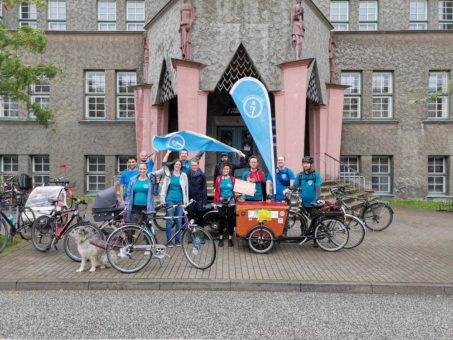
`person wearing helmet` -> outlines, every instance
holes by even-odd
[[[321,176],[319,172],[314,170],[313,165],[314,161],[313,157],[309,156],[305,156],[302,160],[302,166],[303,170],[297,175],[293,185],[293,187],[300,189],[300,197],[302,201],[302,206],[306,208],[313,208],[314,204],[323,202],[319,200],[321,192],[322,181]]]

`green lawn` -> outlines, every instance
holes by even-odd
[[[406,199],[394,198],[389,201],[391,205],[409,207],[421,209],[436,210],[439,208],[439,202],[430,200],[426,200]]]
[[[11,240],[9,240],[8,244],[4,250],[0,253],[0,257],[2,256],[6,256],[6,255],[11,253],[17,249],[18,249],[24,246],[29,241],[25,240],[24,240],[18,235],[17,235]],[[1,243],[4,239],[4,236],[0,235],[0,241]]]

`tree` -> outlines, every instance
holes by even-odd
[[[418,97],[410,99],[407,102],[408,105],[422,104],[423,103],[424,104],[432,102],[439,97],[443,95],[449,95],[453,94],[453,80],[450,80],[449,82],[448,80],[446,92],[430,92],[428,96],[424,97]]]
[[[53,116],[51,112],[37,103],[32,103],[29,94],[29,89],[31,85],[39,83],[40,81],[53,79],[59,70],[56,65],[51,63],[40,63],[32,65],[25,64],[22,60],[23,53],[43,54],[47,46],[47,37],[43,31],[34,29],[29,26],[22,26],[16,31],[8,31],[2,22],[0,24],[0,96],[9,96],[26,103],[28,108],[36,117],[38,123],[45,127],[48,127]],[[19,0],[4,0],[5,8],[11,8],[24,1]],[[44,0],[30,0],[29,2],[39,7],[47,6]]]

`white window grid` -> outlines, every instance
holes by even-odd
[[[85,117],[88,119],[101,119],[105,118],[105,71],[87,71],[85,74]]]
[[[358,156],[341,156],[340,174],[341,177],[347,177],[349,178],[358,176],[360,171],[359,158]]]
[[[360,119],[361,115],[360,109],[361,105],[361,97],[347,96],[345,96],[344,99],[343,114],[343,118],[346,119]]]
[[[359,22],[377,22],[378,20],[378,1],[373,1],[369,0],[365,1],[361,0],[359,4]]]
[[[376,31],[378,28],[378,24],[376,23],[360,23],[359,26],[359,31]]]
[[[372,102],[372,117],[375,118],[387,119],[392,118],[392,111],[393,107],[392,102],[392,97],[380,96],[378,97],[373,97]]]
[[[49,156],[47,155],[41,155],[37,156],[32,156],[32,162],[33,182],[34,186],[40,186],[47,185],[49,180],[50,165],[49,164]]]
[[[440,156],[429,156],[428,159],[428,193],[438,193],[445,194],[446,192],[447,175],[446,166],[447,162],[446,161],[446,157]]]
[[[14,119],[18,118],[19,112],[19,105],[18,101],[14,98],[10,96],[0,96],[0,118],[14,118]]]
[[[341,77],[341,84],[344,85],[349,86],[345,91],[343,114],[344,119],[359,119],[361,116],[361,72],[342,72]]]
[[[116,85],[117,94],[126,95],[133,95],[133,90],[131,87],[136,85],[137,83],[137,76],[136,72],[132,72],[120,71],[122,72],[117,72],[117,87]]]
[[[409,24],[409,30],[427,30],[428,28],[428,24],[426,23],[416,23],[414,22]]]
[[[446,1],[439,1],[438,6],[438,18],[440,23],[443,22],[453,22],[453,0],[450,0]]]
[[[66,31],[67,29],[66,22],[49,22],[48,25],[48,29],[52,31]]]
[[[374,72],[372,82],[372,91],[373,95],[372,102],[372,118],[392,118],[393,114],[393,74],[390,72]]]
[[[116,31],[116,0],[98,0],[98,31]]]
[[[66,21],[66,0],[49,0],[48,3],[48,20],[51,21]]]
[[[105,97],[103,96],[86,96],[86,118],[89,119],[104,119],[105,117]]]
[[[330,20],[335,29],[335,30],[344,31],[349,29],[349,1],[330,1]]]
[[[129,156],[117,156],[117,166],[116,171],[118,175],[120,173],[127,169],[127,163]]]
[[[118,117],[116,118],[123,119],[131,119],[135,118],[135,102],[134,97],[128,96],[118,96],[117,99],[117,107]]]
[[[436,96],[428,101],[428,118],[448,118],[448,113],[449,107],[448,100],[449,102],[448,87],[448,72],[444,71],[438,71],[434,72],[429,72],[429,80],[428,89],[429,93]]]
[[[120,71],[122,72],[117,72],[116,90],[117,96],[117,118],[122,119],[133,119],[135,116],[135,101],[132,88],[131,87],[137,84],[137,76],[136,72]]]
[[[19,20],[28,21],[36,21],[37,19],[37,9],[35,4],[34,4],[26,2],[19,4],[19,13],[18,11]]]
[[[349,86],[345,91],[346,96],[347,95],[361,95],[361,73],[359,72],[342,72],[341,77],[341,84],[344,85]]]
[[[35,21],[20,21],[19,23],[19,27],[25,26],[29,26],[35,29],[37,28],[37,22]]]
[[[85,92],[88,94],[105,94],[105,72],[103,71],[87,71],[86,73]]]
[[[426,22],[428,19],[428,5],[427,0],[410,0],[410,21],[413,22]]]
[[[116,31],[116,23],[98,23],[98,30],[101,31]]]
[[[0,171],[4,174],[12,174],[17,173],[19,169],[18,164],[18,156],[16,155],[5,155],[0,157]]]
[[[392,188],[391,187],[391,156],[372,156],[372,189],[377,192],[386,193],[391,193]]]
[[[127,31],[144,31],[144,22],[140,23],[127,23]]]
[[[87,188],[87,192],[94,192],[99,191],[105,189],[105,183],[106,185],[105,178],[106,178],[105,173],[105,156],[87,156],[87,169],[86,167],[87,175],[86,174],[87,182],[86,181]]]
[[[126,4],[127,8],[127,12],[126,17],[127,22],[144,22],[145,20],[145,5],[143,0],[127,0]]]

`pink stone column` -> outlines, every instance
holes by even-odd
[[[305,121],[306,109],[306,98],[308,79],[308,69],[313,59],[304,59],[285,63],[278,65],[282,72],[283,86],[282,90],[274,93],[275,101],[275,110],[277,141],[277,155],[285,155],[287,166],[295,171],[299,171],[301,166],[301,160],[304,155]]]
[[[312,104],[310,107],[310,153],[315,159],[315,167],[321,174],[322,178],[326,178],[325,175],[325,159],[324,155],[327,151],[327,129],[328,125],[327,120],[327,105],[318,105]]]
[[[178,130],[188,130],[206,135],[207,125],[207,106],[208,92],[199,90],[200,82],[200,72],[205,66],[204,64],[186,60],[172,59],[173,66],[176,70],[176,89],[178,104]],[[200,166],[204,169],[204,162],[205,158],[203,157],[200,162]]]

